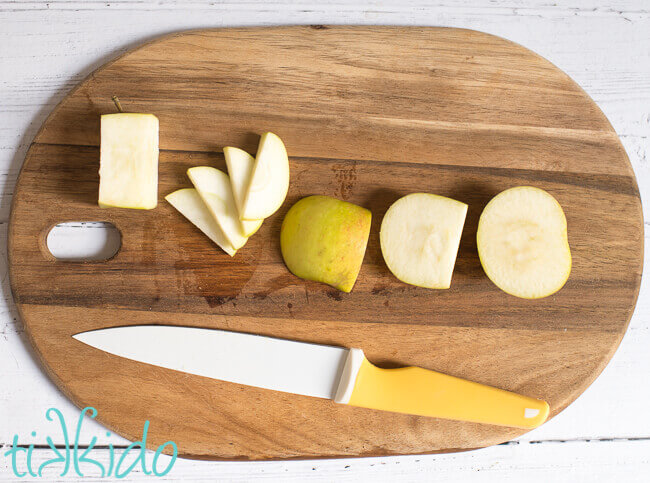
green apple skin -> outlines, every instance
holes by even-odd
[[[281,229],[281,250],[286,265],[293,274],[301,278],[325,283],[347,293],[352,290],[360,270],[368,241],[371,223],[371,211],[348,202],[325,196],[310,196],[300,200],[292,206],[285,216]]]

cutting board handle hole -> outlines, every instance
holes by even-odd
[[[113,224],[106,222],[68,222],[57,224],[47,233],[46,240],[47,251],[55,258],[60,261],[75,262],[82,262],[105,261],[115,256],[121,247],[121,235],[119,231]]]

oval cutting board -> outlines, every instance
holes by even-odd
[[[543,58],[507,40],[472,31],[444,28],[306,27],[225,29],[179,33],[151,42],[94,72],[55,109],[30,147],[15,194],[8,240],[12,289],[30,338],[48,374],[77,406],[95,406],[100,421],[128,439],[139,439],[145,419],[150,421],[149,447],[174,440],[183,456],[222,459],[266,459],[405,454],[464,450],[503,442],[522,434],[524,430],[388,413],[337,405],[333,402],[220,382],[132,362],[89,348],[70,337],[80,331],[130,324],[171,324],[229,329],[312,342],[362,348],[371,361],[383,366],[416,365],[548,400],[553,416],[566,407],[598,376],[618,346],[633,311],[642,272],[643,222],[636,179],[616,134],[598,107],[571,79]],[[194,165],[225,167],[221,147],[234,144],[255,153],[259,134],[268,129],[284,139],[291,157],[291,187],[285,204],[233,259],[224,254],[163,201],[166,193],[190,185],[184,171]],[[566,212],[574,265],[566,287],[551,297],[533,301],[514,298],[495,288],[480,268],[475,239],[478,217],[489,199],[506,188],[522,184],[542,187],[558,199]],[[279,249],[279,228],[286,210],[302,196],[326,194],[370,208],[374,222],[363,267],[351,295],[292,276],[284,266]],[[392,276],[383,262],[378,240],[379,224],[388,206],[399,197],[415,191],[432,192],[466,202],[469,208],[451,289],[436,291],[405,285]],[[160,204],[154,211],[97,208],[99,115],[114,112],[112,96],[117,95],[126,111],[152,113],[160,118]],[[122,248],[112,260],[93,263],[58,262],[48,253],[44,239],[53,224],[72,220],[112,222],[122,233]]]

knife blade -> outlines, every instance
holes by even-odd
[[[382,369],[371,364],[365,357],[362,350],[308,343],[225,330],[158,325],[115,327],[84,332],[72,336],[78,341],[113,355],[143,363],[205,377],[267,389],[332,400],[341,404],[409,414],[525,428],[536,428],[545,421],[549,412],[549,405],[544,401],[417,367]]]

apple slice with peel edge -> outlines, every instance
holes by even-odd
[[[528,186],[521,186],[508,189],[495,196],[485,207],[480,217],[477,232],[477,242],[479,257],[484,270],[490,280],[507,293],[521,298],[534,299],[548,296],[562,288],[570,275],[572,262],[567,233],[567,221],[561,206],[552,195],[541,189]]]
[[[288,157],[284,144],[277,135],[269,132],[262,134],[260,141],[250,182],[245,194],[241,216],[242,220],[257,220],[267,218],[280,208],[287,194],[290,178]]]
[[[236,251],[221,230],[198,193],[196,189],[187,188],[175,191],[167,195],[165,198],[169,203],[202,232],[230,256],[234,256]]]
[[[245,151],[241,149],[233,147],[224,147],[223,150],[227,166],[234,198],[240,218],[240,222],[244,234],[249,237],[255,233],[263,223],[263,219],[250,221],[241,219],[243,204],[246,190],[249,185],[255,161],[255,158]]]
[[[382,221],[380,232],[381,251],[389,269],[401,281],[424,288],[445,289],[450,287],[454,267],[468,206],[461,202],[441,196],[425,193],[413,193],[399,199],[388,209]]]
[[[247,238],[243,233],[233,195],[229,177],[223,172],[215,168],[206,166],[189,168],[187,173],[191,181],[218,225],[235,250],[240,248],[246,243]]]

